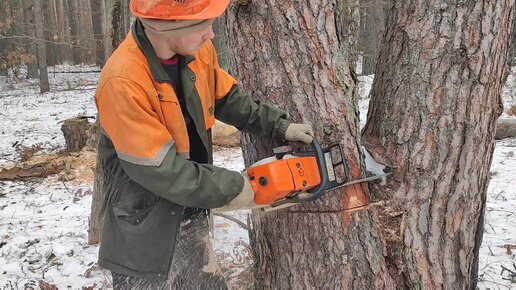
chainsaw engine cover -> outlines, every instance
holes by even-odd
[[[305,192],[315,187],[321,183],[318,165],[315,157],[311,156],[297,157],[286,158],[251,167],[246,172],[250,178],[250,182],[255,193],[255,203],[258,205],[269,205],[277,201],[285,198],[291,195],[301,192]]]

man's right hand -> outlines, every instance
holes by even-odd
[[[252,187],[249,181],[249,178],[246,173],[241,173],[244,180],[243,190],[232,200],[226,205],[219,208],[211,209],[215,212],[222,212],[239,210],[246,209],[251,209],[263,207],[264,206],[256,206],[254,199],[254,192]]]

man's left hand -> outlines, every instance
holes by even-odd
[[[307,124],[301,124],[291,123],[287,128],[285,134],[285,140],[290,141],[299,141],[307,144],[311,144],[313,140],[314,133],[312,128],[311,125]]]

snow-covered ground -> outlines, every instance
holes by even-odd
[[[0,289],[37,288],[38,280],[44,280],[62,289],[80,289],[84,287],[109,288],[111,281],[110,273],[99,268],[96,263],[98,247],[87,244],[87,234],[91,200],[92,185],[78,180],[63,182],[53,176],[39,182],[0,182]],[[93,94],[98,75],[96,67],[58,66],[55,72],[50,69],[51,92],[40,95],[37,80],[24,81],[17,83],[8,83],[0,77],[0,168],[18,159],[16,149],[20,145],[28,147],[38,143],[51,152],[63,148],[64,142],[60,128],[62,120],[80,115],[95,116]],[[497,142],[492,168],[492,178],[489,188],[484,239],[480,252],[480,287],[494,289],[516,289],[516,285],[504,279],[508,277],[507,272],[501,273],[503,266],[514,270],[515,256],[502,246],[516,244],[516,153],[516,138]],[[247,232],[235,223],[226,219],[215,217],[214,242],[216,252],[228,274],[236,275],[249,265]],[[215,164],[236,170],[243,170],[243,159],[239,148],[226,149],[220,148],[215,151]],[[514,93],[516,89],[516,66],[506,88],[503,99],[506,105],[516,104]],[[360,77],[365,82],[361,93],[366,96],[372,82],[373,77]],[[363,122],[367,111],[367,99],[362,99],[359,103]],[[242,211],[230,214],[245,223],[248,212]],[[84,71],[81,73],[59,73],[63,71]]]

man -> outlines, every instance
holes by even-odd
[[[212,165],[211,129],[216,119],[234,126],[241,130],[280,140],[311,142],[313,133],[309,125],[288,123],[284,112],[262,103],[258,104],[239,91],[236,80],[220,68],[211,40],[214,36],[211,23],[227,9],[229,0],[131,0],[130,9],[137,18],[130,33],[106,63],[101,75],[95,98],[99,114],[102,135],[99,144],[98,152],[104,175],[103,205],[103,228],[98,264],[112,271],[114,288],[141,288],[222,289],[226,287],[224,280],[220,275],[208,237],[207,210],[217,208],[253,208],[254,204],[254,193],[245,175]]]

